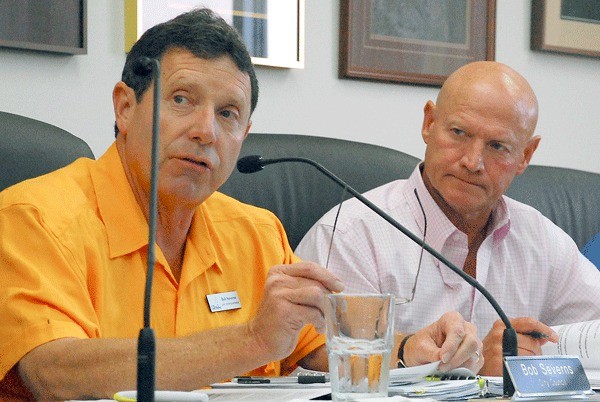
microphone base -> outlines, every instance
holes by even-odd
[[[511,356],[518,356],[518,348],[517,333],[514,328],[506,328],[503,333],[502,345],[503,349],[503,359],[502,363],[503,369],[503,397],[512,397],[515,391],[514,386],[511,379],[506,366],[504,362],[504,357]]]
[[[149,327],[145,327],[140,330],[138,341],[138,353],[137,376],[137,400],[143,402],[148,401],[153,402],[155,394],[155,356],[156,352],[155,337],[153,329]]]

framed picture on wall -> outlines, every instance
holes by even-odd
[[[341,0],[340,17],[339,77],[365,79],[438,86],[456,69],[470,62],[478,60],[494,60],[495,48],[495,0]]]
[[[574,54],[595,57],[600,57],[600,0],[565,0],[557,1],[533,0],[531,18],[532,22],[531,39],[531,50],[538,50]]]
[[[4,47],[65,54],[87,54],[87,7],[86,0],[0,0],[0,47]]]
[[[150,27],[168,20],[201,5],[211,9],[222,17],[240,33],[251,55],[254,64],[278,67],[297,68],[304,68],[304,0],[206,0],[202,1],[192,0],[179,0],[175,2],[168,0],[125,0],[125,52],[129,51],[134,42]]]

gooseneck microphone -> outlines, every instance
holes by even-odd
[[[257,172],[263,169],[267,165],[285,162],[296,162],[308,164],[317,169],[351,194],[361,202],[401,232],[427,251],[441,262],[452,270],[483,295],[493,307],[506,327],[503,334],[503,356],[516,356],[518,353],[517,334],[505,313],[491,294],[477,280],[466,273],[433,248],[386,213],[319,163],[307,158],[293,157],[270,159],[264,159],[260,156],[256,155],[251,155],[239,159],[237,163],[237,168],[239,172],[248,174]],[[503,391],[505,396],[512,396],[514,392],[514,388],[505,366],[503,364]]]
[[[154,85],[153,98],[152,140],[151,159],[150,197],[149,208],[149,226],[147,268],[144,301],[144,325],[139,334],[138,341],[137,382],[137,401],[154,401],[155,385],[156,344],[154,331],[150,325],[151,295],[155,261],[156,224],[157,216],[158,188],[158,151],[161,86],[161,68],[158,60],[146,57],[141,57],[134,62],[133,69],[134,73],[140,76],[145,76],[152,73],[152,80]]]

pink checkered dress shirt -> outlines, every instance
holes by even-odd
[[[600,272],[579,251],[573,240],[559,228],[533,208],[504,196],[494,210],[492,227],[477,254],[477,280],[486,287],[509,317],[531,316],[549,325],[554,325],[600,318]],[[343,203],[335,232],[328,268],[344,281],[347,293],[389,293],[405,298],[410,297],[420,255],[420,247],[357,200],[353,199]],[[412,333],[435,321],[445,312],[455,310],[478,327],[478,334],[483,339],[498,316],[486,299],[447,267],[425,251],[414,301],[396,308],[395,327],[405,333]],[[394,181],[365,193],[366,197],[419,237],[423,236],[424,218],[414,193],[416,187],[427,217],[427,242],[462,269],[467,255],[467,237],[448,220],[427,191],[418,166],[408,180]],[[296,249],[296,254],[302,258],[325,265],[332,235],[332,228],[337,208],[333,208],[313,226]]]

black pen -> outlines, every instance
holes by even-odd
[[[520,333],[523,335],[529,336],[533,338],[534,339],[545,339],[549,338],[549,335],[546,334],[539,331],[529,331],[531,332]]]
[[[239,384],[249,385],[250,384],[270,384],[271,380],[267,378],[259,377],[237,377],[233,379],[233,382],[235,382]]]
[[[328,374],[307,374],[301,373],[296,376],[273,377],[255,376],[242,376],[234,377],[232,381],[242,385],[265,384],[302,384],[325,383],[329,381]]]

